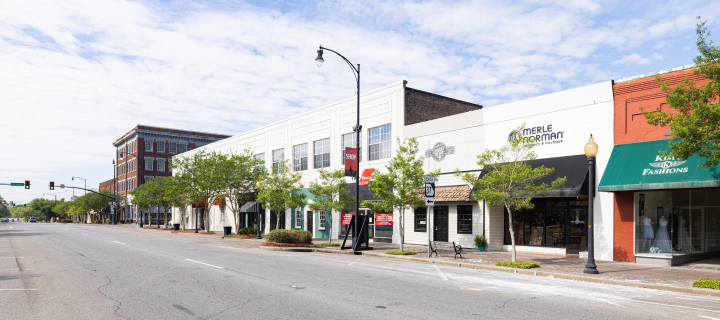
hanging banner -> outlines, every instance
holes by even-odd
[[[376,213],[375,216],[375,226],[393,226],[393,213]]]
[[[341,213],[341,225],[349,225],[352,219],[352,216],[354,216],[354,213]]]
[[[355,177],[358,171],[357,150],[356,148],[345,147],[345,176],[351,176]]]
[[[359,184],[362,185],[368,185],[369,182],[373,172],[373,168],[368,168],[370,169],[364,169],[364,170],[360,178],[360,180]]]

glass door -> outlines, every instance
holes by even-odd
[[[587,250],[587,208],[582,208],[574,207],[569,209],[568,234],[567,240],[568,242],[568,251],[583,251]]]

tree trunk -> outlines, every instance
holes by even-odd
[[[330,217],[329,221],[330,221],[328,230],[328,243],[332,243],[331,239],[332,231],[332,213],[330,213]],[[327,217],[328,215],[324,212],[321,214],[326,214],[326,226],[328,226],[328,221]],[[332,212],[331,210],[330,212]]]
[[[240,214],[239,212],[235,214],[233,214],[234,220],[235,218],[234,224],[235,222],[235,227],[236,233],[239,233],[239,226],[240,218]]]
[[[276,211],[276,229],[279,229],[280,223],[280,216],[281,216],[279,212],[281,211]]]
[[[186,211],[186,207],[184,206],[183,205],[180,209],[181,215],[180,213],[181,219],[182,230],[186,230],[185,217]]]
[[[205,222],[205,231],[208,232],[210,231],[210,226],[209,222],[210,212],[209,208],[210,208],[209,204],[206,203],[204,212],[204,216],[203,218]]]
[[[168,221],[167,216],[168,218],[168,211],[171,209],[167,208],[166,209],[164,213],[164,216],[165,228],[168,228]]]
[[[403,216],[404,210],[400,210],[399,223],[400,221],[400,249],[402,253],[404,250],[404,231]]]
[[[509,230],[511,238],[511,246],[512,258],[512,262],[516,262],[516,253],[515,240],[515,236],[513,227],[512,222],[512,211],[507,205],[506,208],[508,211],[509,226]]]

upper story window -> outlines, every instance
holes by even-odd
[[[330,139],[329,138],[313,142],[314,156],[314,169],[329,167],[330,165]]]
[[[383,159],[390,157],[391,145],[391,123],[386,125],[369,129],[368,134],[369,146],[369,161]]]
[[[261,154],[256,154],[253,156],[254,158],[259,160],[263,162],[255,167],[257,168],[261,168],[259,169],[264,170],[265,166],[265,154],[263,153],[259,153]]]
[[[153,151],[153,141],[151,140],[146,140],[145,143],[145,151]]]
[[[177,152],[177,143],[173,142],[170,142],[169,145],[169,152],[172,154],[176,154]]]
[[[357,134],[353,132],[354,133],[350,133],[342,135],[341,152],[341,164],[344,165],[345,155],[345,149],[346,147],[355,148],[356,146],[356,138]],[[358,162],[358,163],[361,162],[362,157],[361,156],[361,147],[360,149],[359,147],[357,156]],[[360,145],[362,145],[362,137],[360,140]]]
[[[280,162],[284,155],[284,149],[278,149],[272,151],[272,164],[273,168],[279,168],[280,166]]]
[[[308,143],[293,146],[293,171],[303,171],[308,169],[307,149]]]
[[[160,171],[165,171],[165,159],[157,159],[157,170]]]
[[[151,158],[147,158],[145,159],[146,163],[146,170],[151,171],[149,170],[153,170],[153,159]]]
[[[145,183],[151,182],[153,181],[153,177],[146,176],[145,179]]]
[[[157,152],[165,152],[165,142],[163,141],[159,141],[156,143],[157,147]]]
[[[187,145],[185,144],[178,144],[178,153],[183,153],[187,151]]]
[[[123,159],[123,152],[121,150],[117,150],[117,155],[118,159]]]

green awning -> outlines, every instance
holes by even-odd
[[[712,187],[720,186],[720,171],[719,167],[706,168],[698,166],[705,161],[700,157],[695,155],[684,161],[661,156],[660,151],[668,150],[668,140],[653,141],[618,145],[614,146],[611,156],[598,188],[599,191],[614,191],[660,189],[670,189]]]

